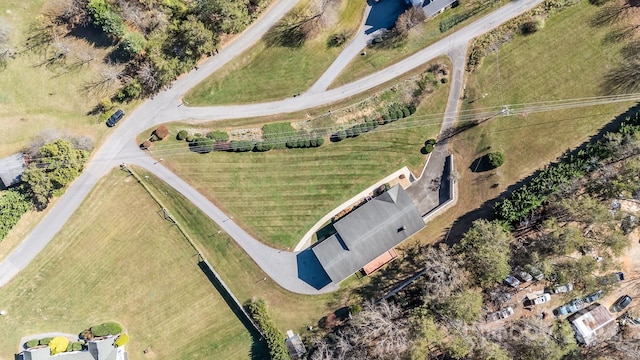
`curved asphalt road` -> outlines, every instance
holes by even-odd
[[[142,104],[126,118],[96,152],[85,170],[21,244],[0,264],[0,286],[5,285],[41,251],[62,227],[98,181],[113,168],[124,162],[139,165],[151,171],[177,190],[208,215],[243,248],[254,261],[278,284],[289,291],[304,294],[316,294],[334,291],[339,286],[332,284],[318,290],[298,278],[296,253],[281,251],[268,247],[249,235],[203,196],[181,179],[138,149],[133,139],[144,130],[165,122],[189,119],[214,120],[269,115],[297,111],[330,103],[365,91],[390,80],[440,55],[465,44],[473,38],[485,32],[539,4],[543,0],[520,0],[510,3],[438,42],[388,68],[347,85],[318,94],[304,94],[299,97],[259,104],[190,108],[182,106],[180,98],[184,93],[253,44],[276,22],[295,5],[296,0],[280,0],[266,14],[219,54],[201,65],[199,71],[193,71],[176,81],[172,87]]]

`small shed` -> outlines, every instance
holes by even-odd
[[[618,324],[607,309],[598,303],[594,303],[588,307],[580,310],[567,319],[571,324],[575,332],[577,341],[582,344],[589,345],[603,341],[608,339],[615,335],[618,331]]]
[[[287,338],[285,339],[285,343],[287,347],[288,352],[290,356],[293,360],[298,360],[303,359],[306,352],[306,349],[299,335],[298,334],[294,334],[292,330],[287,330]]]
[[[22,174],[26,165],[25,162],[23,153],[17,153],[4,158],[0,159],[0,189],[7,188],[16,185],[20,183]]]

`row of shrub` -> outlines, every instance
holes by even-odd
[[[212,131],[206,134],[205,137],[216,142],[229,142],[229,136],[227,132],[221,131]],[[189,135],[186,130],[181,130],[176,134],[176,139],[180,141],[185,140],[188,142],[192,142],[196,139],[203,137],[201,133],[197,133],[193,135]]]
[[[122,333],[123,329],[121,325],[115,322],[106,322],[101,324],[93,326],[87,329],[80,333],[79,337],[82,339],[89,340],[93,339],[95,337],[101,337],[111,335],[116,335]]]
[[[52,337],[47,337],[40,339],[34,339],[26,342],[26,348],[32,348],[40,346],[49,346],[54,338]],[[65,352],[77,351],[82,351],[84,344],[82,341],[77,341],[75,342],[68,342]]]
[[[247,305],[247,309],[250,315],[258,325],[265,338],[269,352],[270,359],[275,360],[290,360],[284,341],[285,337],[276,326],[268,313],[264,299],[260,299],[256,301],[253,301]]]
[[[388,106],[387,111],[379,119],[375,120],[365,117],[362,123],[357,124],[347,129],[340,130],[331,135],[331,141],[337,142],[345,139],[359,136],[361,134],[368,132],[377,128],[378,126],[387,124],[409,116],[416,112],[416,107],[413,105],[401,106],[396,103]]]
[[[19,192],[14,190],[6,190],[0,197],[0,241],[7,235],[10,230],[31,207],[31,203],[27,197]]]
[[[599,162],[613,158],[614,154],[611,149],[617,146],[607,146],[608,138],[616,138],[612,134],[598,141],[587,145],[574,154],[567,155],[558,162],[541,171],[527,184],[514,191],[509,197],[497,202],[494,208],[494,214],[497,218],[514,224],[529,216],[543,205],[548,196],[558,193],[564,185],[570,184],[574,180],[584,176],[589,171],[593,169],[595,159]],[[620,135],[631,138],[640,133],[640,112],[636,111],[633,115],[626,117],[617,132]]]

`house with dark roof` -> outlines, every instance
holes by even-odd
[[[594,303],[588,307],[580,310],[568,317],[567,319],[571,324],[575,332],[576,339],[580,344],[589,345],[606,340],[614,336],[618,331],[618,325],[616,320],[606,308],[598,303]]]
[[[47,346],[36,348],[26,349],[22,354],[24,360],[127,360],[127,354],[124,347],[115,347],[114,344],[116,337],[111,336],[103,339],[95,339],[87,342],[87,350],[70,352],[65,352],[51,356],[50,353],[50,348]]]
[[[333,224],[336,233],[314,246],[312,250],[323,268],[333,283],[338,283],[345,279],[402,242],[423,228],[425,224],[415,204],[399,184],[362,205]]]
[[[20,183],[22,174],[24,169],[26,165],[24,160],[24,156],[21,152],[7,157],[0,159],[0,190]]]

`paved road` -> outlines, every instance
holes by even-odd
[[[333,284],[317,290],[296,276],[301,269],[297,266],[298,254],[271,249],[250,236],[232,221],[228,221],[226,216],[203,196],[160,164],[156,164],[147,154],[139,150],[132,139],[143,130],[168,121],[189,119],[216,120],[286,113],[324,105],[365,91],[392,79],[418,66],[467,42],[472,38],[493,28],[503,22],[518,15],[542,2],[542,0],[522,0],[510,3],[429,47],[384,70],[350,84],[319,94],[304,94],[299,97],[261,104],[192,108],[181,106],[180,99],[185,92],[258,40],[269,28],[295,4],[295,0],[280,0],[264,16],[229,46],[200,66],[200,70],[191,72],[175,82],[173,86],[140,106],[128,116],[94,154],[86,169],[28,236],[0,265],[0,286],[5,285],[41,251],[61,228],[95,185],[106,173],[123,162],[132,163],[145,167],[172,185],[207,214],[244,249],[253,260],[278,284],[289,291],[305,294],[315,294],[333,291],[338,287]]]
[[[449,187],[444,185],[449,183],[443,178],[445,169],[445,161],[449,154],[448,147],[448,139],[447,135],[453,131],[453,127],[455,123],[461,100],[464,78],[464,72],[467,56],[466,58],[467,43],[458,46],[450,50],[448,54],[452,62],[451,85],[444,117],[437,143],[419,179],[413,183],[406,189],[408,194],[417,205],[419,211],[423,216],[437,207],[449,198]]]

